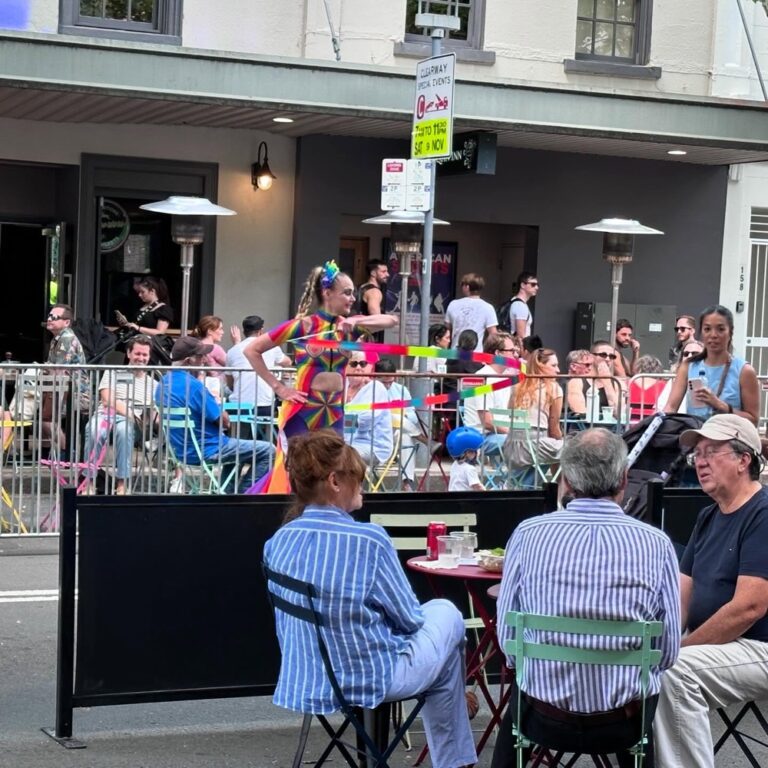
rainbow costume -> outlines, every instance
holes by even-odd
[[[311,382],[319,372],[334,372],[344,376],[348,358],[339,349],[327,349],[316,344],[317,340],[355,341],[363,335],[362,331],[343,333],[337,329],[337,322],[340,318],[321,310],[311,315],[286,321],[268,332],[270,339],[278,345],[292,344],[295,350],[296,376],[294,388],[308,397],[305,403],[283,401],[278,414],[279,437],[273,470],[255,486],[252,492],[261,493],[289,493],[290,489],[284,463],[287,440],[291,437],[314,429],[331,428],[343,435],[344,392],[323,392],[312,389]]]

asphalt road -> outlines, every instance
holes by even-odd
[[[58,540],[54,538],[23,540],[0,537],[0,768],[280,768],[291,765],[300,718],[274,706],[267,697],[102,707],[74,711],[74,736],[86,744],[86,749],[66,750],[39,730],[55,723],[55,702]],[[718,756],[717,766],[749,766],[732,741]],[[391,768],[406,768],[414,763],[418,750],[409,752],[399,749]],[[323,738],[315,729],[306,756],[316,755]],[[481,756],[480,768],[489,767],[492,749],[488,747]],[[761,765],[768,765],[768,750],[754,750]],[[474,723],[483,728],[487,718],[482,711]],[[414,743],[423,744],[423,734],[415,733]],[[578,766],[592,765],[583,758]],[[343,762],[337,757],[329,768]],[[753,725],[748,730],[758,735]]]

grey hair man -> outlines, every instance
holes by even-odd
[[[658,768],[715,768],[708,710],[741,702],[763,700],[768,698],[768,560],[765,555],[768,544],[768,491],[758,482],[762,466],[760,434],[749,420],[734,414],[719,414],[710,418],[701,429],[682,432],[680,444],[694,450],[690,454],[703,490],[716,502],[701,511],[680,563],[683,640],[679,660],[664,676],[655,726]]]
[[[521,694],[521,722],[523,732],[534,741],[558,750],[586,753],[618,753],[620,766],[633,764],[627,749],[639,739],[645,693],[645,722],[641,725],[645,730],[653,719],[662,672],[673,664],[679,652],[679,595],[677,559],[672,544],[663,532],[626,515],[620,506],[626,484],[626,447],[619,435],[597,427],[567,437],[561,455],[563,489],[573,498],[565,509],[524,521],[513,533],[507,545],[498,609],[500,618],[510,611],[580,618],[663,622],[664,627],[657,646],[661,651],[660,666],[652,668],[647,691],[641,690],[636,669],[565,664],[554,667],[548,662],[529,661]],[[510,768],[515,764],[512,725],[516,716],[517,697],[513,691],[493,756],[492,768]],[[513,632],[501,619],[498,625],[501,646]],[[600,638],[585,636],[584,648],[599,648]]]

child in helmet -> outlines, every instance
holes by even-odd
[[[478,430],[467,427],[458,427],[450,432],[447,437],[446,444],[447,451],[455,460],[450,471],[449,491],[485,490],[480,480],[476,463],[478,452],[483,443],[483,436]]]

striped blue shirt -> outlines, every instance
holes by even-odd
[[[383,528],[374,524],[357,522],[336,507],[307,507],[301,516],[281,528],[265,545],[264,560],[271,569],[315,585],[320,596],[316,604],[328,623],[322,631],[341,689],[353,705],[375,707],[381,702],[390,686],[397,657],[406,647],[407,637],[420,629],[424,622],[424,615],[402,568],[391,540]],[[282,707],[305,713],[328,714],[339,708],[325,673],[317,646],[314,626],[278,611],[275,622],[283,659],[273,702]],[[273,584],[275,593],[295,603],[296,595]]]
[[[663,635],[655,641],[662,654],[660,666],[651,670],[648,696],[659,692],[661,671],[670,667],[677,658],[680,645],[680,607],[678,562],[670,540],[663,532],[624,514],[619,506],[606,499],[575,499],[564,510],[526,520],[514,532],[507,545],[501,589],[498,602],[499,638],[502,643],[514,634],[501,618],[510,610],[549,615],[595,619],[663,621]],[[527,662],[525,680],[522,687],[529,695],[565,710],[586,713],[615,709],[641,696],[638,668],[613,665],[607,667],[535,660]],[[628,641],[621,638],[602,638],[587,636],[572,636],[580,648],[625,648]]]

